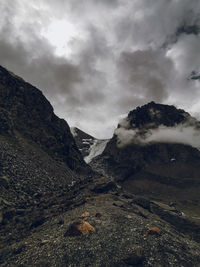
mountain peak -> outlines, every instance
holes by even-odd
[[[41,148],[55,159],[65,162],[70,169],[78,169],[85,165],[81,155],[77,148],[69,127],[66,121],[57,117],[53,112],[53,108],[42,92],[38,89],[4,68],[0,65],[0,122],[1,126],[0,131],[1,135],[16,136],[14,137],[20,136],[33,143]]]
[[[129,112],[128,117],[122,120],[115,131],[115,135],[117,136],[117,143],[119,147],[121,147],[132,144],[145,145],[155,143],[166,143],[183,144],[192,146],[199,149],[200,147],[200,122],[182,109],[178,109],[172,105],[156,104],[155,102],[151,102],[143,106],[137,108]]]
[[[144,125],[151,124],[155,127],[159,125],[164,125],[168,127],[171,127],[175,125],[180,123],[184,123],[186,120],[190,115],[183,110],[181,109],[177,109],[175,106],[171,105],[158,104],[152,101],[152,102],[137,108],[129,112],[128,117],[129,122],[130,120],[130,127],[143,127]]]

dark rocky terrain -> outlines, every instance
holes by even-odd
[[[78,148],[82,155],[86,163],[88,163],[94,158],[97,156],[102,154],[105,148],[107,143],[108,143],[109,139],[97,139],[81,130],[75,127],[72,127],[71,130]]]
[[[195,169],[198,174],[199,151],[188,146],[167,144],[154,144],[147,147],[132,146],[137,150],[136,157],[128,146],[118,150],[116,136],[108,143],[103,155],[96,158],[92,164],[99,173],[95,172],[85,163],[66,122],[56,117],[50,104],[39,90],[0,66],[0,266],[16,266],[20,267],[39,266],[147,266],[200,266],[200,228],[197,222],[193,221],[182,213],[174,203],[166,203],[166,198],[157,199],[156,187],[152,198],[148,188],[149,179],[146,188],[142,174],[145,170],[153,186],[157,182],[169,193],[169,186],[185,194],[191,182],[188,178],[187,171]],[[141,184],[137,189],[137,194],[132,189],[133,175],[142,175],[136,181],[142,180],[144,189],[140,195]],[[198,190],[198,175],[191,172],[191,180],[196,182],[196,190]],[[165,179],[168,168],[170,172],[169,179]],[[171,164],[175,164],[175,172],[170,168]],[[188,192],[187,201],[191,199],[191,192]],[[195,195],[196,206],[198,210],[199,204]],[[169,160],[176,156],[176,163]],[[160,165],[160,177],[157,176]],[[177,175],[181,178],[177,182]]]
[[[67,202],[63,205],[59,202],[64,202],[62,196],[64,193],[66,199],[74,196],[71,188],[78,187],[86,181],[89,181],[93,173],[89,167],[84,161],[76,145],[68,125],[63,119],[59,119],[53,112],[53,108],[40,90],[27,83],[22,79],[9,72],[0,66],[0,224],[1,248],[13,242],[22,238],[36,226],[42,224],[53,213],[57,214],[61,208],[61,210],[66,208],[61,206],[68,206]],[[54,212],[55,205],[59,205],[58,211]]]
[[[95,138],[92,136],[88,134],[76,127],[72,127],[71,130],[72,133],[78,148],[80,149],[78,150],[82,153],[83,157],[85,157],[89,155],[91,146],[95,143],[94,142]]]
[[[150,131],[156,131],[160,125],[169,129],[174,129],[180,125],[184,128],[191,127],[200,134],[199,122],[184,111],[171,106],[158,104],[152,102],[144,106],[139,107],[129,113],[124,125],[119,125],[113,137],[107,145],[102,155],[98,156],[91,162],[91,166],[95,169],[110,177],[119,182],[124,189],[132,193],[147,197],[151,197],[160,201],[164,201],[169,204],[171,202],[175,203],[183,212],[200,221],[200,214],[199,210],[200,200],[199,196],[200,194],[200,151],[196,148],[186,144],[181,143],[163,142],[155,142],[144,143],[145,137],[148,136]],[[117,133],[120,129],[128,131],[135,131],[133,138],[127,145],[121,146]]]

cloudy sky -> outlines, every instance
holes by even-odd
[[[102,138],[110,137],[120,118],[129,111],[152,100],[161,103],[174,104],[178,107],[183,108],[200,118],[200,0],[194,0],[56,0],[1,0],[0,9],[0,64],[15,73],[42,90],[44,94],[51,102],[57,115],[66,119],[70,126],[76,126],[97,137]]]

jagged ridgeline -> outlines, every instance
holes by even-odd
[[[25,202],[35,194],[47,192],[52,192],[60,188],[64,188],[82,179],[82,175],[88,174],[91,171],[84,161],[76,145],[67,122],[59,118],[54,114],[52,106],[44,96],[41,91],[36,88],[2,67],[0,67],[0,177],[1,195],[12,202]]]
[[[50,154],[51,154],[54,159],[59,159],[65,162],[70,169],[78,171],[84,166],[83,160],[76,146],[68,125],[66,121],[62,119],[60,119],[54,114],[52,106],[42,93],[42,92],[22,79],[9,72],[1,66],[0,69],[0,121],[1,125],[0,132],[3,135],[15,136],[16,138],[20,136],[37,144],[45,151]]]
[[[184,112],[171,107],[151,103],[132,112],[120,124],[111,140],[98,140],[78,129],[72,129],[79,147],[79,152],[67,123],[56,116],[51,105],[39,90],[0,66],[0,263],[1,267],[24,266],[53,266],[58,267],[75,266],[145,266],[198,266],[200,261],[199,250],[200,231],[199,224],[193,221],[193,213],[198,217],[199,199],[199,152],[197,148],[198,142],[195,138],[192,144],[185,134],[197,136],[199,127],[197,121]],[[185,205],[178,209],[176,203],[171,206],[172,196],[168,202],[167,197],[170,193],[178,196]],[[83,160],[80,151],[92,160],[91,164],[100,174],[93,172]],[[188,206],[186,200],[195,201],[197,210],[183,209]],[[174,135],[177,131],[184,133],[174,145]],[[163,132],[170,128],[168,142]],[[149,193],[153,193],[153,197],[148,199]],[[162,199],[157,193],[162,193]]]
[[[200,170],[200,125],[199,121],[183,110],[169,105],[157,104],[153,102],[137,108],[129,112],[128,116],[120,122],[114,133],[113,137],[108,143],[103,153],[91,162],[92,167],[98,169],[102,169],[116,180],[121,182],[124,189],[130,192],[160,199],[167,201],[173,200],[174,201],[187,202],[184,206],[193,206],[192,210],[199,201],[200,187],[200,180],[199,176]]]
[[[65,120],[59,118],[54,114],[52,106],[42,93],[42,92],[22,79],[9,72],[1,66],[0,69],[0,133],[5,136],[6,135],[13,137],[22,137],[33,142],[49,154],[55,159],[59,159],[66,163],[66,164],[70,169],[78,171],[84,166],[83,160],[76,146],[68,125]]]

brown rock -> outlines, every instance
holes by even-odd
[[[155,227],[148,228],[147,230],[147,234],[157,235],[161,235],[161,232],[159,228],[155,226]]]
[[[81,218],[90,217],[90,213],[87,211],[86,211],[80,216]]]
[[[84,235],[88,235],[90,231],[95,232],[95,228],[88,223],[88,222],[81,220],[80,221],[72,223],[69,228],[67,232],[66,232],[64,236],[75,236]]]

